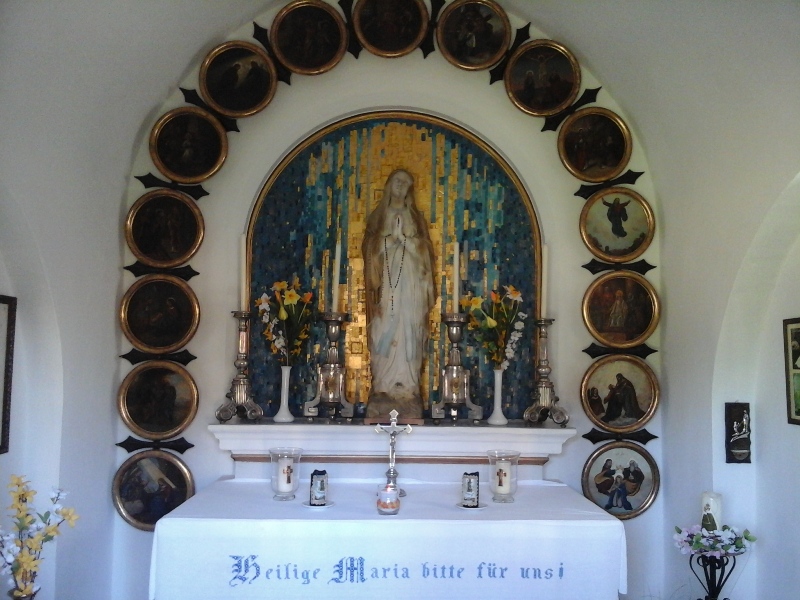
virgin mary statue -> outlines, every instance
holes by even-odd
[[[368,217],[362,248],[365,273],[367,320],[372,382],[367,411],[367,417],[387,415],[394,408],[405,418],[421,418],[423,405],[420,388],[420,375],[428,338],[428,314],[435,301],[435,288],[433,278],[433,248],[425,219],[415,203],[412,175],[404,170],[395,170],[387,179],[381,201]]]

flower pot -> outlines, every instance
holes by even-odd
[[[294,417],[289,409],[288,402],[289,382],[292,365],[281,365],[280,407],[273,420],[278,423],[288,423],[293,421]]]
[[[508,424],[508,419],[504,416],[502,408],[502,383],[503,369],[494,369],[494,394],[493,411],[487,422],[491,425],[497,425],[499,426]]]

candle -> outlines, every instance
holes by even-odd
[[[341,259],[341,243],[340,236],[337,234],[337,241],[335,249],[332,277],[332,299],[331,312],[338,312],[339,304],[339,278]]]
[[[242,234],[240,242],[240,269],[241,273],[240,280],[240,307],[241,311],[249,311],[249,295],[247,253],[247,234]]]
[[[702,493],[701,504],[702,515],[701,522],[701,526],[709,531],[721,529],[723,525],[721,505],[721,495],[714,492],[707,491]]]
[[[456,239],[453,243],[453,312],[457,313],[460,312],[459,304],[460,288],[460,250],[458,241]]]
[[[542,243],[542,262],[541,267],[542,271],[541,284],[541,290],[540,295],[541,299],[540,310],[540,318],[544,319],[547,315],[547,305],[548,283],[548,246]]]
[[[294,483],[296,475],[294,472],[293,460],[290,458],[278,458],[278,480],[277,491],[281,493],[290,492],[294,491]]]
[[[507,494],[511,493],[511,461],[499,460],[496,463],[493,475],[493,491],[498,494]]]

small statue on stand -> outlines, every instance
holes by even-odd
[[[399,414],[396,410],[392,410],[389,414],[391,420],[389,425],[382,425],[378,424],[375,429],[376,433],[388,433],[390,437],[389,460],[389,468],[386,473],[387,477],[386,488],[398,490],[401,497],[406,495],[405,491],[397,487],[397,481],[398,473],[395,467],[396,453],[396,440],[397,434],[403,432],[408,433],[412,433],[412,426],[408,424],[401,427],[397,425],[397,421]]]

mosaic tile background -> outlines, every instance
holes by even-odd
[[[452,309],[453,244],[456,239],[469,259],[461,261],[462,294],[487,296],[487,291],[511,283],[521,291],[527,317],[520,354],[504,373],[505,410],[508,418],[520,418],[531,401],[534,384],[536,265],[539,230],[529,199],[503,161],[483,141],[445,121],[424,115],[392,112],[363,115],[336,124],[308,138],[283,161],[266,183],[252,215],[248,239],[251,255],[251,304],[276,281],[299,278],[302,292],[312,290],[318,310],[331,310],[333,257],[337,239],[342,239],[339,310],[351,313],[351,322],[345,327],[344,358],[347,369],[347,398],[352,402],[367,402],[370,384],[369,354],[367,349],[362,257],[360,247],[368,213],[380,198],[387,176],[399,167],[414,175],[416,203],[428,219],[435,252],[439,299],[430,316],[429,357],[423,368],[423,396],[428,404],[438,400],[439,371],[446,361],[446,335],[439,315]],[[250,373],[256,400],[271,417],[277,410],[280,382],[279,359],[271,353],[259,320],[251,328]],[[301,404],[315,396],[316,367],[326,346],[322,323],[315,324],[310,345],[291,372],[290,405],[296,417],[302,414]],[[490,410],[493,385],[492,365],[487,363],[468,332],[462,345],[464,363],[472,372],[472,399]]]

